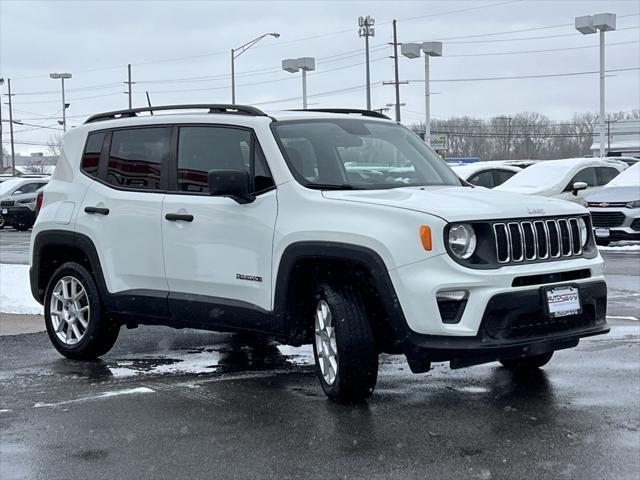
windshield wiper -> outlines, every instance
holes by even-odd
[[[313,183],[309,183],[304,186],[312,189],[329,190],[352,190],[357,188],[352,185],[348,184],[329,184]]]

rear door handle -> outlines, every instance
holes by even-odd
[[[179,221],[192,222],[194,218],[192,214],[188,214],[167,213],[164,218],[169,221]]]
[[[85,207],[84,211],[89,214],[95,214],[108,215],[109,213],[109,209],[107,208],[95,207],[87,206],[89,207]]]

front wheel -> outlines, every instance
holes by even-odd
[[[366,315],[363,303],[353,290],[347,287],[340,287],[322,283],[315,292],[315,307],[314,350],[317,375],[325,393],[331,400],[342,403],[353,403],[363,401],[372,394],[376,384],[378,368],[378,357],[372,331]]]
[[[550,352],[543,354],[535,355],[512,359],[503,359],[499,360],[504,367],[510,370],[535,370],[547,364],[551,359],[554,352]]]
[[[92,360],[108,352],[114,344],[118,336],[120,325],[104,315],[96,284],[91,274],[82,266],[73,262],[68,262],[59,267],[52,276],[47,287],[44,300],[45,312],[45,322],[48,335],[55,348],[67,358],[79,360]]]

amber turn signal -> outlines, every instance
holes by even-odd
[[[431,229],[429,226],[423,225],[420,228],[420,236],[423,248],[428,251],[432,251],[432,242]]]

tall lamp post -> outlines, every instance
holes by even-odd
[[[401,52],[403,56],[411,59],[420,57],[420,51],[424,52],[425,66],[425,142],[429,145],[431,144],[430,111],[429,62],[429,58],[442,56],[442,42],[424,42],[422,43],[403,43],[401,47]]]
[[[3,170],[4,168],[4,153],[2,139],[2,116],[1,112],[2,98],[2,91],[1,87],[5,82],[3,77],[0,77],[0,166]]]
[[[371,110],[371,91],[370,72],[369,49],[369,37],[375,36],[375,31],[374,27],[375,23],[375,19],[370,16],[363,17],[361,16],[358,20],[359,29],[358,30],[359,36],[365,38],[365,53],[366,75],[366,106],[367,110]]]
[[[581,33],[585,35],[592,34],[599,31],[600,81],[600,104],[599,127],[599,137],[600,157],[605,157],[605,32],[616,30],[616,15],[611,13],[601,13],[599,14],[575,17],[575,28]]]
[[[62,117],[63,117],[62,121],[63,131],[67,132],[66,131],[66,109],[68,105],[65,101],[65,89],[64,87],[65,79],[69,79],[72,78],[72,74],[68,73],[51,73],[50,76],[51,79],[61,79],[62,99]]]
[[[237,48],[231,50],[231,69],[232,91],[232,104],[236,104],[235,97],[235,59],[241,55],[265,37],[270,36],[277,38],[281,37],[279,33],[271,32],[273,33],[266,33],[248,42]]]
[[[295,73],[301,70],[302,72],[302,89],[303,109],[307,109],[307,95],[306,72],[315,70],[315,57],[303,57],[296,59],[286,59],[282,61],[282,69],[291,73]]]

